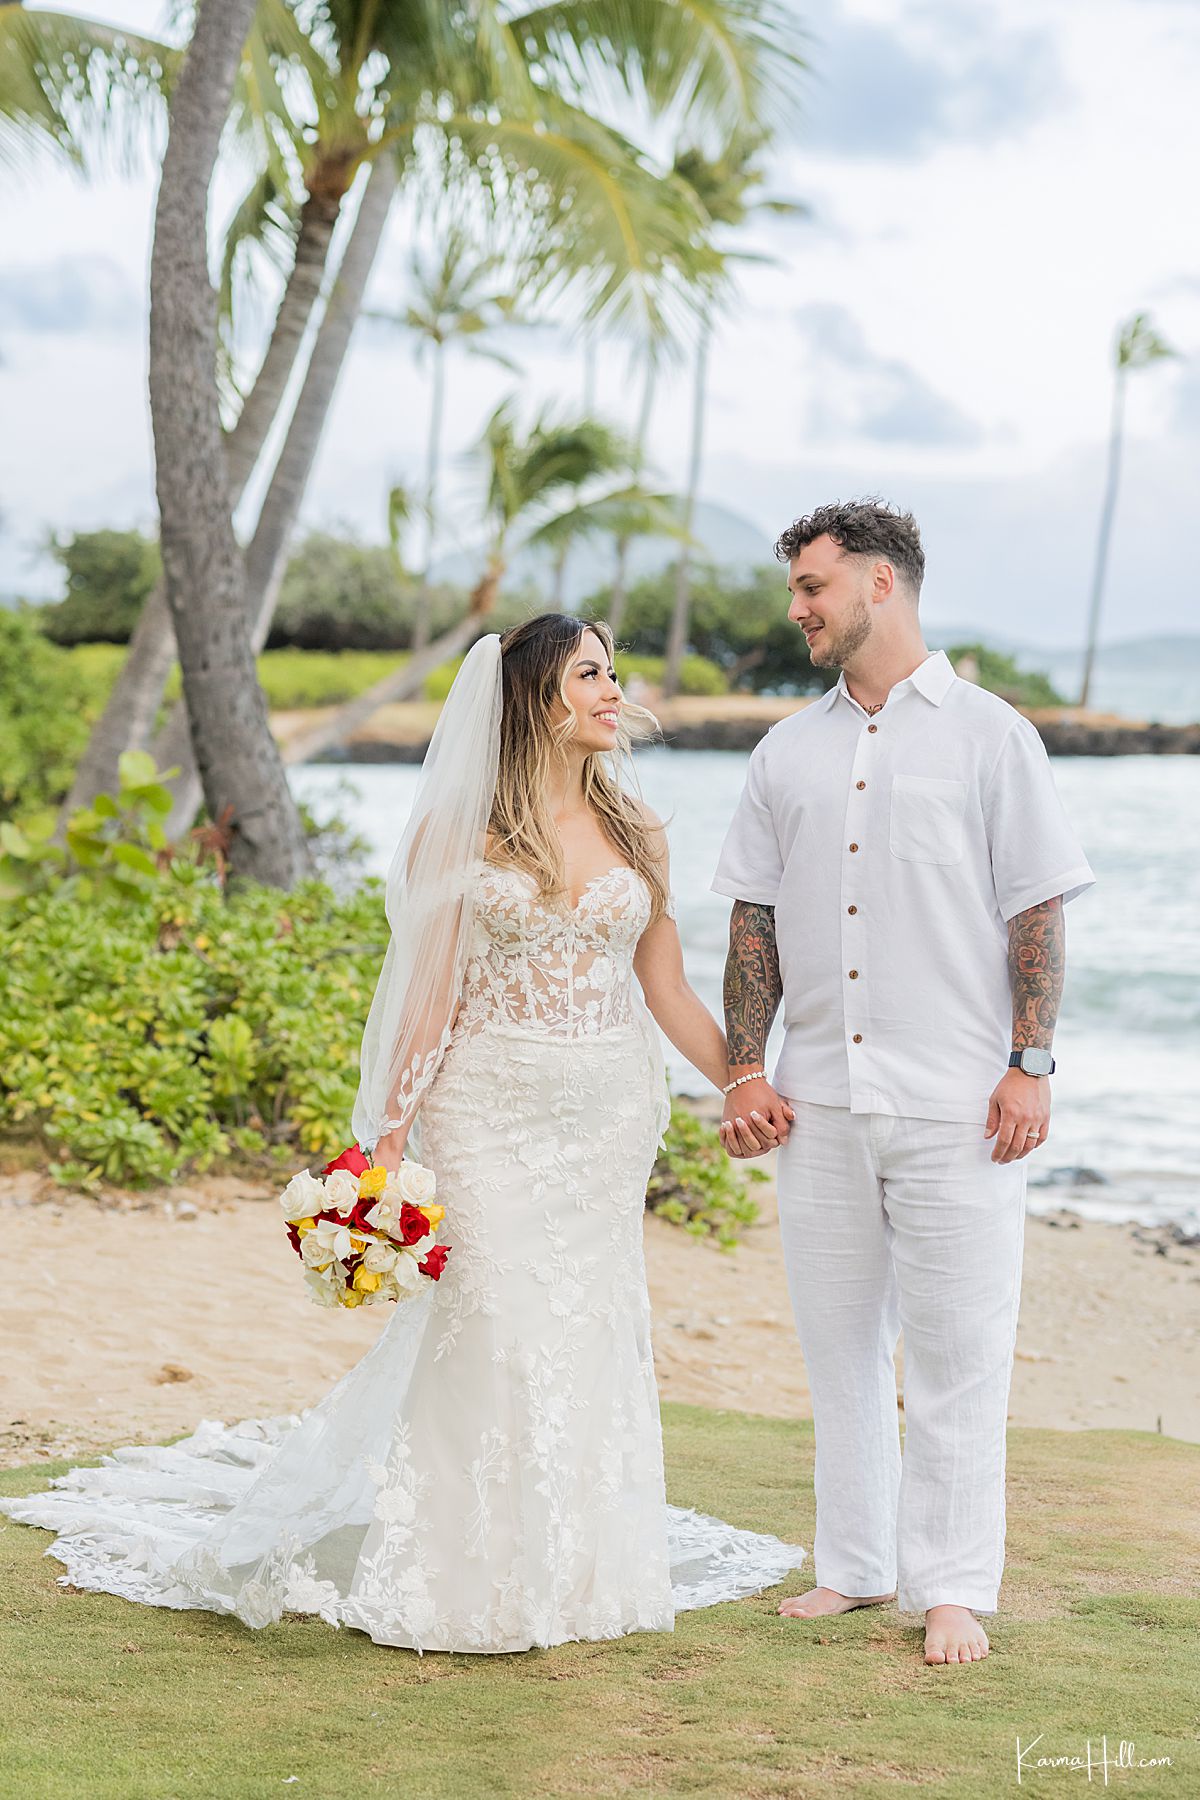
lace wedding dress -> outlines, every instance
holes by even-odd
[[[122,1448],[96,1468],[73,1469],[40,1495],[0,1501],[11,1519],[52,1529],[69,1582],[151,1605],[227,1612],[258,1628],[293,1610],[360,1629],[380,1643],[426,1650],[501,1652],[671,1628],[675,1612],[761,1592],[802,1562],[803,1549],[666,1504],[642,1239],[645,1186],[669,1112],[659,1040],[633,977],[633,952],[650,916],[649,892],[636,872],[622,865],[591,881],[573,910],[546,908],[523,873],[480,863],[470,958],[450,1045],[420,1112],[421,1157],[436,1173],[451,1255],[442,1281],[397,1308],[377,1342],[322,1402],[301,1416],[201,1426],[177,1445]]]

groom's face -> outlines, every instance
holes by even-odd
[[[812,663],[819,667],[843,667],[870,636],[873,624],[870,564],[863,558],[847,555],[826,535],[803,548],[789,563],[788,587],[792,597],[787,616],[803,630]]]

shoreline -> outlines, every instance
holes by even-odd
[[[749,752],[775,723],[810,704],[819,696],[788,698],[734,694],[711,697],[687,696],[659,703],[652,694],[646,700],[659,719],[663,736],[647,741],[680,750],[714,749]],[[1115,715],[1064,707],[1019,709],[1037,728],[1051,756],[1200,755],[1200,723],[1176,725],[1131,720]],[[315,763],[419,763],[425,756],[440,707],[425,700],[389,704],[379,708],[346,742],[311,759]],[[286,756],[288,743],[336,712],[335,707],[272,712],[271,727]]]
[[[310,1303],[284,1236],[273,1184],[252,1177],[208,1176],[141,1192],[110,1190],[96,1198],[62,1189],[37,1169],[11,1169],[0,1175],[0,1207],[9,1259],[8,1302],[0,1319],[0,1352],[8,1377],[0,1420],[0,1467],[87,1456],[117,1444],[160,1441],[192,1431],[201,1418],[238,1419],[299,1411],[316,1403],[368,1348],[390,1316],[386,1307],[329,1313]],[[1200,1442],[1200,1244],[1176,1241],[1170,1228],[1090,1221],[1063,1210],[1028,1214],[1024,1277],[1009,1415],[1012,1424],[1072,1429],[1128,1428]],[[782,1418],[811,1417],[807,1380],[793,1324],[775,1218],[773,1181],[755,1189],[762,1216],[728,1255],[651,1215],[645,1227],[656,1368],[661,1398]]]

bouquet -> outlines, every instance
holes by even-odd
[[[395,1173],[376,1165],[355,1145],[324,1167],[319,1178],[305,1170],[293,1176],[280,1198],[290,1241],[302,1260],[311,1297],[320,1305],[354,1307],[408,1298],[443,1273],[450,1248],[436,1242],[436,1231],[445,1210],[435,1203],[436,1181],[429,1168],[406,1160]]]

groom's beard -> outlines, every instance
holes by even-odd
[[[835,635],[827,621],[809,649],[811,663],[818,667],[843,667],[863,646],[871,634],[873,623],[871,608],[865,598],[860,598],[852,610],[843,620],[839,630]]]

